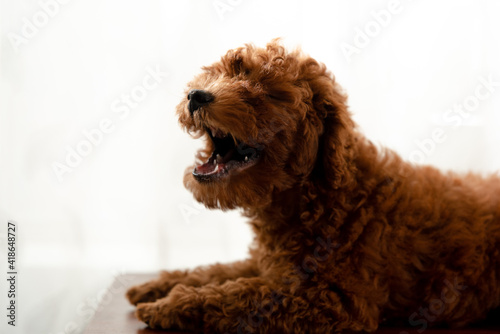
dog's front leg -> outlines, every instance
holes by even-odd
[[[217,264],[206,267],[200,267],[190,271],[165,271],[161,273],[159,278],[130,288],[127,292],[127,299],[134,305],[140,303],[151,302],[161,298],[166,297],[173,287],[179,284],[187,286],[199,287],[211,283],[221,284],[228,280],[233,280],[240,277],[253,277],[258,275],[255,259],[251,258],[249,259],[228,264]]]
[[[176,285],[167,297],[160,299],[153,303],[138,304],[136,316],[153,328],[189,330],[198,332],[213,333],[247,333],[247,320],[261,317],[258,312],[267,318],[272,314],[266,312],[268,308],[270,313],[281,304],[281,296],[276,293],[273,301],[273,292],[260,277],[253,278],[241,278],[234,281],[228,281],[222,284],[210,284],[200,287],[190,287],[183,285]],[[268,328],[263,324],[262,329]]]
[[[357,331],[362,330],[375,330],[378,319],[375,313],[370,325],[365,324],[366,318],[356,321],[354,314],[348,314],[335,293],[330,291],[325,291],[311,300],[280,290],[279,285],[273,286],[260,277],[242,278],[233,281],[228,281],[221,285],[211,284],[200,287],[191,287],[180,285],[175,286],[168,296],[153,303],[138,304],[136,316],[153,328],[185,330],[208,333],[331,333],[349,329]]]

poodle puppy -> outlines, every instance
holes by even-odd
[[[197,200],[209,208],[230,209],[241,208],[256,234],[249,259],[231,264],[218,264],[189,271],[162,272],[158,279],[132,288],[127,293],[128,300],[137,307],[136,316],[153,328],[189,330],[210,333],[328,333],[346,331],[375,331],[381,323],[406,323],[423,330],[429,325],[462,326],[481,319],[500,305],[500,178],[496,176],[461,175],[441,172],[429,166],[418,166],[404,161],[393,151],[378,148],[362,135],[350,117],[345,95],[325,66],[298,50],[288,52],[276,39],[262,49],[251,45],[228,51],[218,62],[206,67],[188,86],[186,96],[176,108],[180,123],[190,134],[205,139],[206,147],[198,152],[195,166],[189,167],[184,176],[184,183]]]

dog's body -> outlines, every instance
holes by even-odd
[[[346,98],[324,66],[298,52],[287,53],[276,41],[263,50],[250,46],[230,51],[219,62],[209,67],[190,84],[188,98],[178,106],[179,121],[190,133],[206,137],[208,147],[198,153],[199,164],[186,173],[184,183],[197,200],[212,208],[243,208],[257,236],[249,260],[227,265],[216,265],[187,272],[163,272],[159,279],[130,289],[127,296],[133,304],[138,304],[137,316],[152,327],[202,330],[208,333],[327,333],[344,330],[373,331],[384,321],[400,320],[420,328],[434,324],[461,326],[483,318],[488,311],[500,305],[500,178],[492,176],[484,178],[471,174],[460,176],[450,173],[444,174],[433,168],[406,163],[391,151],[378,149],[358,132],[347,111]]]

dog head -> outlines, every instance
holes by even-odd
[[[177,107],[180,124],[193,136],[205,138],[206,146],[196,154],[196,165],[187,168],[184,179],[185,186],[193,193],[196,199],[211,208],[231,209],[236,207],[257,208],[269,204],[275,194],[295,186],[300,186],[314,178],[321,179],[333,188],[340,186],[346,163],[346,151],[349,145],[349,135],[353,126],[346,108],[346,99],[325,66],[304,55],[300,51],[288,52],[277,41],[273,41],[264,49],[249,45],[230,51],[218,62],[206,67],[188,86],[185,97]]]

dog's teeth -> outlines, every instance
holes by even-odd
[[[217,163],[216,159],[215,161],[214,159],[213,164],[216,165]]]
[[[245,156],[244,161],[247,162],[248,162],[248,156]]]
[[[216,158],[217,163],[221,163],[222,161],[222,157],[218,154],[217,153]]]

